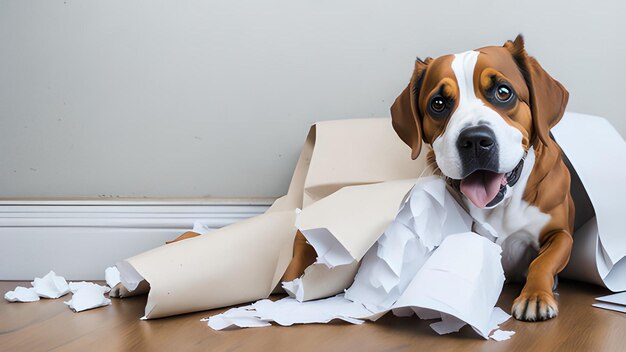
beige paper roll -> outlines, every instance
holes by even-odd
[[[150,290],[144,316],[149,319],[242,303],[267,297],[277,285],[291,258],[295,229],[296,209],[306,207],[346,186],[365,185],[387,181],[414,178],[420,175],[425,166],[425,156],[415,161],[410,159],[410,149],[395,135],[389,118],[329,121],[318,123],[311,127],[296,167],[287,195],[277,200],[265,214],[216,230],[204,235],[156,248],[126,260],[118,265],[122,275],[137,274],[150,284]],[[389,216],[389,210],[378,213],[373,211],[368,216],[373,223],[384,223]],[[339,223],[348,217],[338,211],[333,222]],[[342,280],[341,286],[350,283],[344,272],[337,280]],[[403,194],[396,192],[398,199],[395,203],[399,205]],[[321,275],[320,280],[334,280],[326,275]],[[357,194],[354,201],[362,201]],[[385,207],[390,202],[386,198]],[[375,203],[376,199],[367,199]],[[354,276],[352,269],[349,276]]]

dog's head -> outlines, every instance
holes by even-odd
[[[520,34],[514,41],[508,41],[502,47],[492,46],[453,55],[447,55],[435,59],[417,60],[410,83],[396,100],[391,108],[393,127],[403,141],[412,148],[412,158],[416,159],[422,148],[422,141],[431,145],[438,169],[478,208],[496,207],[505,197],[508,188],[513,187],[519,178],[525,156],[531,146],[548,145],[550,141],[549,131],[562,117],[568,98],[568,92],[542,68],[534,58],[528,56],[524,48],[523,38]]]

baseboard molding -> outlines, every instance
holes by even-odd
[[[0,200],[0,276],[0,280],[29,280],[53,270],[71,280],[103,279],[104,269],[118,261],[158,246],[192,228],[194,221],[200,220],[211,228],[216,229],[262,213],[270,206],[271,199],[255,200],[114,200],[42,201],[32,200],[12,201]]]

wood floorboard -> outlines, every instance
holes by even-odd
[[[145,296],[114,300],[111,306],[73,314],[63,302],[71,296],[53,300],[43,300],[33,303],[12,303],[0,300],[0,351],[7,351],[251,351],[430,351],[626,351],[626,314],[591,307],[595,297],[609,293],[606,289],[572,281],[562,281],[559,288],[560,316],[547,322],[523,323],[512,319],[503,324],[502,329],[517,332],[510,340],[502,342],[486,341],[480,338],[467,325],[458,333],[440,336],[430,329],[427,322],[413,318],[399,318],[388,315],[375,322],[368,322],[362,325],[352,325],[340,322],[286,327],[277,326],[225,331],[213,331],[199,319],[224,310],[207,311],[148,321],[140,321],[146,300]],[[507,311],[520,289],[518,285],[506,285],[498,305]],[[29,286],[27,282],[6,282],[0,282],[0,294],[20,285]]]

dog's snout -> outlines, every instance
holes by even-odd
[[[481,126],[469,127],[462,131],[458,139],[458,144],[459,149],[471,151],[475,152],[477,154],[482,151],[486,151],[494,147],[495,143],[495,136],[493,130],[486,126],[482,125]]]
[[[476,170],[487,170],[497,172],[499,168],[499,160],[498,145],[494,131],[486,124],[464,128],[459,135],[457,142],[457,147],[461,161],[464,177]]]

